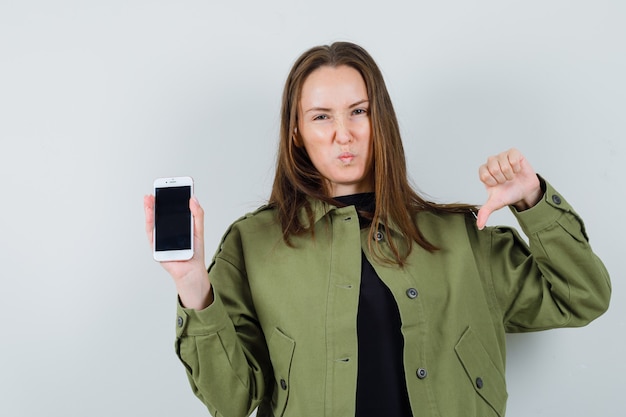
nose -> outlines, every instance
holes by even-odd
[[[335,132],[335,142],[340,145],[344,145],[349,143],[354,139],[348,125],[345,120],[341,119],[337,119],[336,123]]]

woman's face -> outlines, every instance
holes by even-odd
[[[328,182],[332,197],[374,191],[374,186],[371,165],[371,126],[369,114],[369,102],[365,83],[359,72],[352,67],[344,66],[335,67],[323,66],[311,73],[303,84],[299,109],[298,131],[301,142],[315,167]]]

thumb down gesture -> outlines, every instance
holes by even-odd
[[[539,180],[534,170],[522,154],[516,149],[511,149],[497,155],[489,157],[486,163],[479,167],[479,177],[486,189],[488,197],[486,202],[479,210],[477,216],[477,226],[480,230],[484,228],[491,213],[506,206],[513,205],[519,212],[532,207],[542,198],[543,194]]]

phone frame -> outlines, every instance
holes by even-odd
[[[155,179],[153,185],[155,200],[154,212],[153,241],[153,257],[157,262],[176,261],[183,261],[191,259],[194,253],[194,221],[193,216],[190,212],[190,224],[189,224],[191,240],[189,249],[177,250],[161,250],[157,251],[156,246],[158,232],[156,223],[157,213],[156,214],[157,206],[157,189],[180,187],[190,187],[190,197],[194,195],[193,179],[188,176],[183,176],[179,177],[165,177]]]

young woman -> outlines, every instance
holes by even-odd
[[[236,221],[228,230],[207,271],[203,243],[204,212],[194,197],[189,204],[195,220],[195,255],[190,261],[162,263],[174,279],[179,297],[176,351],[186,368],[192,388],[214,416],[247,416],[258,407],[257,416],[504,416],[507,396],[505,377],[505,332],[523,332],[585,325],[608,309],[611,288],[607,271],[589,246],[583,223],[564,198],[537,174],[519,151],[512,149],[490,158],[478,171],[489,197],[479,211],[472,206],[434,204],[421,198],[409,185],[397,120],[381,72],[367,52],[357,45],[342,42],[310,49],[295,62],[284,88],[279,152],[273,189],[268,204]],[[529,239],[529,247],[513,229],[484,227],[491,212],[509,205]],[[144,200],[148,238],[152,240],[154,199],[148,195]]]

